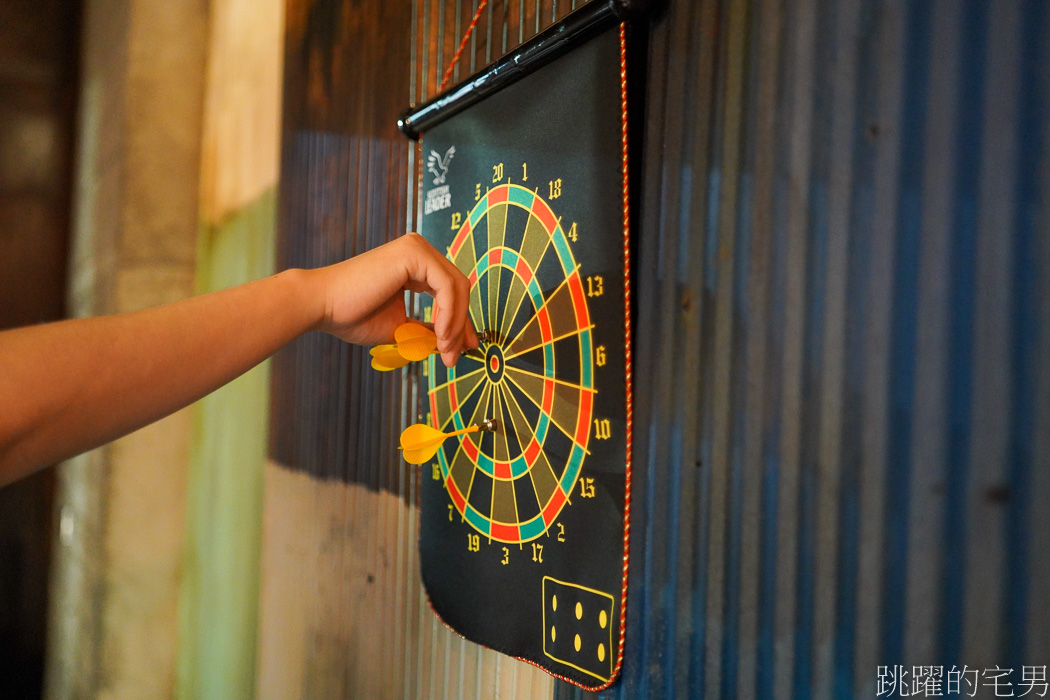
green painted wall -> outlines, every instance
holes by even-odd
[[[190,470],[187,512],[188,534],[179,611],[179,659],[177,697],[222,700],[254,697],[264,465],[267,456],[270,372],[267,361],[199,402],[195,408],[194,444]],[[216,227],[201,227],[198,243],[197,292],[204,293],[229,287],[274,273],[275,194],[271,190]]]

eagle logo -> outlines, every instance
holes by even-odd
[[[439,185],[445,182],[449,167],[449,164],[455,152],[455,147],[451,146],[447,151],[444,157],[440,156],[436,151],[432,150],[428,158],[427,164],[428,170],[434,174],[433,185]]]

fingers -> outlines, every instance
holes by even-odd
[[[406,288],[417,290],[421,286],[435,297],[433,319],[438,349],[445,365],[450,367],[455,364],[461,351],[478,346],[478,340],[475,332],[468,320],[469,295],[470,291],[468,280],[451,262],[417,234],[410,234],[400,239],[413,248],[413,253],[417,258],[417,264],[409,267],[410,273]]]

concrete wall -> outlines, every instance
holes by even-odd
[[[134,310],[186,297],[194,291],[200,152],[208,3],[198,0],[168,3],[149,0],[88,0],[85,4],[82,82],[74,192],[73,248],[69,307],[73,316],[86,316]],[[108,446],[70,461],[60,469],[58,502],[60,530],[54,561],[46,694],[53,698],[170,697],[175,687],[177,608],[186,525],[186,493],[193,412],[185,410]]]
[[[255,690],[260,546],[264,467],[266,459],[270,378],[268,362],[202,400],[197,409],[189,499],[189,527],[180,620],[179,698],[250,698]],[[268,275],[274,268],[275,195],[278,170],[284,8],[282,0],[212,0],[202,148],[200,226],[198,245],[198,290],[203,293]]]

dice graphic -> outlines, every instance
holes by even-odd
[[[554,660],[606,682],[612,677],[615,666],[617,649],[613,647],[614,625],[618,625],[618,618],[614,617],[615,598],[608,593],[545,576],[543,580],[543,628],[544,654]]]

